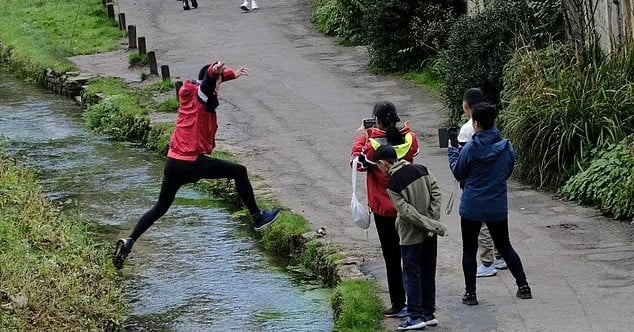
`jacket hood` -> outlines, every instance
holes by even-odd
[[[495,126],[494,128],[476,133],[471,143],[473,146],[472,152],[473,156],[476,160],[488,161],[496,159],[504,152],[510,149],[509,142],[507,139],[502,139],[499,131]]]
[[[186,81],[183,85],[179,90],[179,94],[180,100],[188,100],[190,99],[198,93],[199,85],[190,81]]]

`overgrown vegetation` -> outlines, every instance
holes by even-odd
[[[75,69],[74,65],[66,59],[70,55],[91,54],[116,49],[120,43],[121,33],[118,29],[116,22],[107,20],[105,8],[100,0],[73,1],[61,0],[35,0],[31,1],[11,0],[1,0],[0,5],[0,39],[5,57],[9,55],[12,60],[8,63],[14,73],[41,81],[45,69],[50,68],[58,72],[63,72]]]
[[[444,44],[446,34],[452,25],[455,16],[452,4],[445,1],[427,0],[406,1],[396,0],[375,1],[367,6],[367,18],[368,48],[371,68],[381,72],[398,73],[413,70],[421,69],[425,61],[434,56]]]
[[[630,136],[617,144],[610,144],[604,149],[595,149],[591,154],[591,161],[585,169],[572,177],[562,189],[562,193],[571,199],[577,200],[584,204],[592,205],[600,209],[605,213],[619,219],[625,219],[634,217],[634,136]]]
[[[374,332],[382,330],[381,323],[383,318],[382,313],[383,307],[381,299],[378,296],[378,290],[377,286],[373,281],[365,280],[347,280],[341,282],[335,289],[332,299],[332,306],[334,310],[335,322],[335,328],[337,331],[354,332]]]
[[[505,71],[504,109],[500,116],[500,124],[505,134],[516,145],[518,162],[516,174],[525,181],[539,186],[554,187],[561,185],[578,170],[593,148],[605,149],[611,144],[615,144],[634,132],[634,109],[631,104],[634,97],[634,53],[624,50],[605,56],[596,57],[592,52],[581,53],[569,46],[558,44],[539,51],[524,48],[517,51]]]
[[[173,90],[175,86],[174,87],[174,83],[170,80],[162,80],[158,82],[151,85],[147,88],[149,91],[158,92],[169,92]]]
[[[6,331],[72,331],[113,330],[121,324],[126,312],[124,301],[114,268],[106,260],[108,248],[92,239],[86,224],[62,214],[44,197],[32,172],[20,166],[15,166],[15,162],[0,154],[0,252],[0,326]]]
[[[315,0],[315,11],[313,15],[313,19],[319,31],[325,34],[339,37],[340,41],[345,45],[363,45],[367,40],[366,22],[367,2],[359,0]]]
[[[154,106],[152,99],[141,91],[129,88],[121,79],[108,78],[91,82],[84,94],[83,98],[89,105],[84,114],[85,123],[88,129],[107,135],[115,139],[129,139],[145,143],[150,129],[150,122],[147,116],[148,112],[148,108]],[[101,94],[106,95],[104,99],[99,101],[98,96]]]

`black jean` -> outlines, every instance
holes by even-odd
[[[424,242],[413,245],[401,246],[403,265],[404,284],[406,289],[407,299],[408,314],[414,319],[424,316],[431,316],[435,311],[435,294],[436,290],[435,283],[437,252],[437,236],[425,238]]]
[[[476,291],[476,279],[478,239],[482,222],[461,218],[461,226],[463,246],[463,252],[462,263],[465,282],[466,292],[471,293]],[[516,252],[510,243],[508,227],[508,217],[503,220],[492,222],[486,222],[489,231],[494,244],[497,249],[506,262],[509,269],[516,280],[516,285],[521,286],[527,284],[526,277],[520,257]]]
[[[226,178],[233,179],[236,185],[237,191],[242,200],[252,215],[258,214],[259,210],[255,200],[253,190],[250,182],[248,178],[246,167],[242,165],[202,155],[195,161],[191,162],[168,158],[164,170],[164,176],[158,201],[153,208],[148,211],[141,217],[130,236],[135,241],[157,220],[167,212],[174,200],[177,192],[183,184],[194,183],[202,179],[217,179]]]
[[[374,218],[386,267],[388,287],[391,303],[394,308],[401,308],[405,306],[405,292],[403,284],[403,277],[401,263],[401,251],[399,243],[399,237],[396,228],[396,217],[388,217],[375,214]]]

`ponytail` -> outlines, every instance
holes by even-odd
[[[396,123],[400,121],[400,119],[396,111],[394,104],[388,101],[382,101],[375,104],[374,108],[373,113],[381,123],[386,129],[386,137],[389,144],[393,146],[398,145],[405,143],[405,139],[401,134],[399,129],[396,127]]]

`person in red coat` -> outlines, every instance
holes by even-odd
[[[385,100],[374,104],[373,115],[377,121],[375,127],[366,129],[362,127],[360,128],[352,150],[352,158],[358,157],[359,162],[358,171],[367,172],[368,204],[373,214],[386,266],[388,286],[391,303],[391,307],[384,312],[384,316],[404,318],[407,314],[405,305],[406,301],[401,264],[401,254],[398,234],[396,228],[396,222],[397,212],[387,192],[388,176],[376,166],[374,153],[382,145],[389,145],[396,149],[398,160],[406,160],[411,163],[418,152],[418,141],[416,135],[411,131],[408,121],[399,127],[400,119],[393,103]]]
[[[221,83],[235,79],[241,76],[247,76],[249,71],[248,67],[243,67],[236,71],[226,67],[225,62],[218,61],[202,68],[198,78],[202,81],[186,81],[179,91],[180,106],[175,130],[171,139],[160,193],[156,205],[142,216],[129,237],[118,240],[113,256],[113,264],[120,269],[135,242],[153,223],[166,213],[173,202],[176,194],[181,186],[188,183],[194,183],[202,179],[215,179],[228,178],[234,180],[239,196],[252,215],[254,228],[259,232],[279,218],[280,208],[262,212],[257,205],[251,184],[248,178],[246,166],[208,156],[215,149],[215,136],[218,128],[217,119],[218,93]]]

